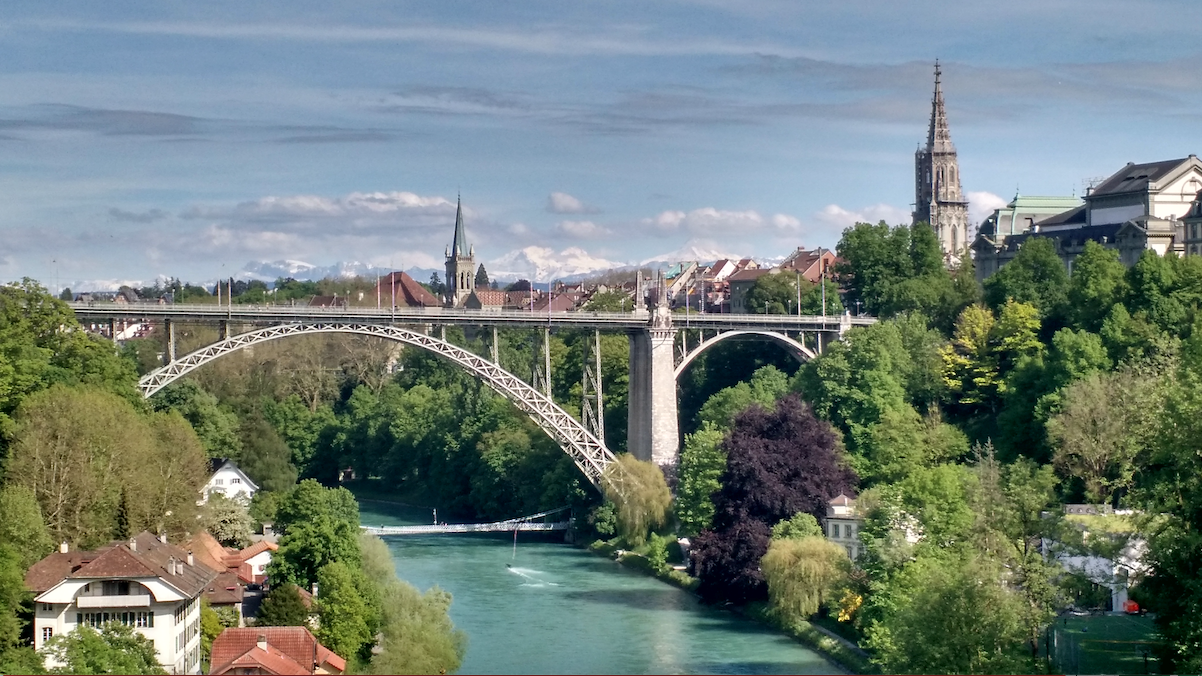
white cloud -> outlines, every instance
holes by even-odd
[[[529,234],[530,230],[525,224],[519,222],[512,224],[505,229],[510,234],[518,236],[523,236]]]
[[[851,226],[858,222],[876,223],[882,220],[891,225],[897,225],[908,224],[912,217],[910,212],[887,204],[878,204],[862,208],[855,211],[844,208],[836,204],[829,204],[815,214],[815,219],[824,224],[835,227],[841,230]]]
[[[760,229],[764,224],[764,218],[755,210],[739,211],[720,210],[712,207],[704,207],[687,212],[670,210],[662,212],[655,217],[643,219],[642,223],[666,233],[682,230],[699,235],[720,235],[741,234]]]
[[[802,229],[801,221],[797,218],[790,215],[777,213],[771,218],[771,224],[776,230],[782,234],[786,234],[799,233]]]
[[[966,193],[969,203],[969,219],[970,233],[975,232],[976,227],[996,209],[1006,206],[1007,200],[995,194],[985,191],[971,191]]]
[[[591,221],[579,221],[565,220],[560,222],[556,225],[556,229],[559,233],[569,236],[590,239],[598,238],[612,234],[612,231]]]
[[[553,192],[549,195],[546,210],[551,213],[560,214],[600,213],[600,209],[586,205],[579,199],[569,194],[560,192]]]

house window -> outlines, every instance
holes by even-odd
[[[220,478],[215,478],[214,481],[214,485],[219,485],[217,486],[223,485],[224,480]]]
[[[103,584],[103,590],[102,595],[107,596],[124,596],[130,594],[130,583],[127,581],[105,581]]]
[[[234,484],[241,484],[241,479],[239,478],[232,478],[230,481],[231,485]]]
[[[54,605],[47,603],[41,603],[41,609],[46,612],[54,612]]]
[[[45,642],[49,640],[53,637],[54,633],[53,627],[42,627],[42,641]]]
[[[840,538],[839,529],[839,524],[831,524],[831,538]]]

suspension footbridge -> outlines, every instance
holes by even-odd
[[[489,523],[474,523],[438,524],[407,526],[361,526],[362,531],[379,536],[419,535],[464,533],[513,532],[517,531],[535,532],[565,531],[572,525],[570,521],[547,522],[538,520],[567,511],[569,506],[508,520]]]

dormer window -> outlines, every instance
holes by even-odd
[[[231,485],[236,484],[240,484],[242,483],[240,478],[231,478],[230,481]]]

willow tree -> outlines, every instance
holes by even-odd
[[[769,598],[775,612],[784,618],[805,619],[817,612],[824,602],[835,598],[841,585],[846,582],[851,566],[847,552],[839,545],[819,536],[808,536],[801,538],[782,538],[773,540],[761,561],[761,568],[768,586]]]
[[[661,470],[653,463],[639,460],[628,454],[620,456],[605,469],[602,478],[604,495],[615,506],[619,532],[630,546],[637,547],[645,542],[650,531],[665,526],[673,498]]]

